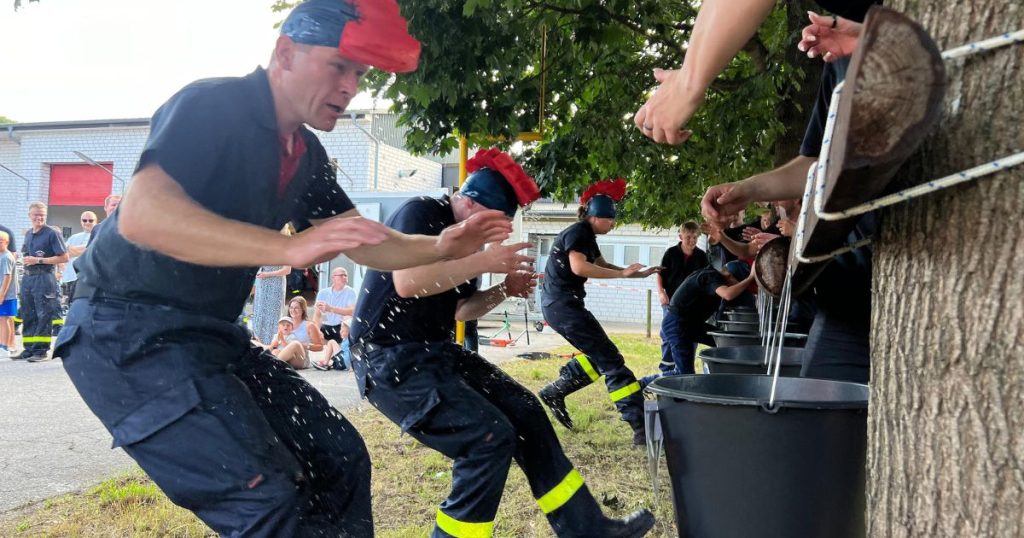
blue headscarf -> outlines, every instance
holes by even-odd
[[[736,280],[741,281],[747,278],[750,273],[750,268],[745,262],[738,260],[734,260],[725,264],[724,269],[726,269]]]
[[[504,176],[498,172],[489,168],[482,168],[470,175],[463,184],[459,193],[490,209],[503,211],[508,217],[513,218],[518,208],[518,204],[516,194],[512,186]]]
[[[602,194],[596,194],[587,203],[587,215],[602,218],[606,218],[615,219],[617,211],[616,208],[616,202],[609,196]]]
[[[306,0],[294,8],[282,25],[281,34],[289,37],[297,43],[317,46],[338,47],[345,27],[347,23],[358,19],[358,14],[352,4],[343,0]]]

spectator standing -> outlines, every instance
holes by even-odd
[[[660,264],[662,271],[656,274],[656,285],[663,314],[663,327],[665,319],[671,315],[669,311],[669,301],[676,290],[689,275],[709,265],[709,261],[705,252],[696,246],[700,230],[699,225],[693,221],[686,221],[679,229],[679,244],[665,251]],[[660,336],[662,340],[662,360],[660,368],[664,371],[674,369],[675,365],[670,345],[663,328]]]
[[[98,221],[97,215],[91,211],[82,212],[80,219],[83,231],[73,235],[66,241],[67,249],[70,260],[65,265],[61,279],[61,287],[65,297],[66,297],[69,304],[74,295],[74,291],[77,278],[74,262],[85,250],[89,242],[92,231]]]
[[[7,319],[7,324],[8,336],[6,340],[0,340],[0,343],[6,346],[13,357],[16,348],[15,333],[15,318],[17,315],[16,313]],[[17,255],[16,240],[12,230],[0,224],[0,230],[8,234],[9,242],[6,250],[11,253],[15,260],[15,264]],[[14,281],[17,282],[17,273],[15,265],[14,277]]]
[[[42,362],[50,359],[49,352],[54,326],[60,319],[59,288],[55,273],[56,265],[67,262],[69,258],[66,247],[59,233],[46,224],[48,212],[47,206],[41,202],[33,202],[29,207],[29,216],[32,227],[26,234],[22,247],[24,269],[25,273],[21,285],[21,316],[23,320],[23,343],[25,348],[20,357],[31,362]]]
[[[348,273],[346,269],[340,267],[331,270],[330,287],[319,290],[314,305],[313,322],[319,326],[324,340],[332,340],[340,344],[342,340],[340,335],[342,321],[353,314],[356,300],[356,291],[348,285]]]
[[[13,338],[13,318],[17,313],[17,283],[16,264],[14,256],[7,248],[10,243],[10,235],[4,231],[0,231],[0,358],[10,358],[12,354]]]
[[[105,217],[109,218],[118,207],[122,198],[122,195],[111,194],[106,197],[104,201],[104,207]]]
[[[266,343],[271,341],[275,334],[276,329],[276,320],[280,317],[285,298],[285,277],[291,272],[291,266],[285,265],[283,266],[264,266],[256,273],[255,290],[253,304],[253,314],[251,328],[256,338],[261,342]]]

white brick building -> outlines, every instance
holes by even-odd
[[[19,241],[28,227],[27,204],[37,200],[49,204],[49,224],[65,229],[65,235],[80,231],[78,219],[82,211],[93,210],[102,218],[102,199],[111,192],[120,194],[131,177],[149,132],[149,119],[135,119],[12,124],[0,125],[0,223],[15,231]],[[317,132],[329,155],[339,166],[339,182],[349,192],[375,191],[394,192],[432,189],[441,186],[442,165],[435,161],[415,156],[387,142],[397,139],[394,124],[386,114],[354,111],[330,133]],[[88,191],[76,192],[76,185],[63,181],[69,171],[73,174],[88,172],[99,173],[102,185],[90,184]],[[90,165],[78,153],[113,171],[114,177],[102,169]]]
[[[63,230],[65,237],[81,230],[78,218],[82,211],[92,210],[103,219],[102,200],[108,193],[122,193],[132,175],[149,132],[149,118],[132,119],[11,124],[0,125],[0,222],[15,232],[19,246],[28,227],[27,204],[37,200],[49,204],[49,223]],[[395,126],[394,115],[368,111],[354,111],[330,133],[317,132],[330,157],[338,162],[338,183],[355,197],[371,193],[432,192],[457,183],[457,164],[453,171],[450,158],[424,158],[411,155],[403,148],[404,130]],[[654,289],[654,277],[645,279],[593,280],[588,284],[587,306],[603,321],[644,323],[648,313],[646,289]],[[644,230],[638,226],[622,226],[597,239],[607,260],[620,266],[638,262],[648,265],[659,263],[665,248],[676,243],[675,231]],[[575,204],[539,202],[522,216],[518,226],[523,241],[530,241],[541,272],[553,237],[575,221]],[[655,327],[660,321],[661,313],[655,292],[651,311]],[[536,297],[527,302],[538,320],[539,303]],[[83,174],[90,176],[88,188],[74,183]],[[83,156],[113,171],[114,177],[103,169],[89,164]],[[510,314],[523,306],[523,302],[508,306]]]

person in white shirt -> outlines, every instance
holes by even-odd
[[[348,274],[346,269],[341,267],[331,270],[331,286],[320,290],[316,296],[313,321],[319,326],[324,338],[325,342],[331,340],[339,344],[343,341],[340,334],[341,324],[344,319],[352,316],[356,300],[356,293],[354,289],[348,286]]]
[[[66,242],[70,259],[64,266],[61,279],[61,286],[69,303],[73,299],[77,275],[73,264],[78,257],[83,254],[89,242],[93,228],[95,227],[98,221],[97,215],[91,211],[86,211],[81,214],[80,220],[82,225],[83,231],[72,235]]]

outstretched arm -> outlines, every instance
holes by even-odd
[[[681,70],[655,70],[655,78],[660,84],[656,91],[635,115],[634,122],[644,135],[659,143],[680,144],[689,137],[689,132],[682,130],[686,123],[702,104],[707,90],[711,83],[752,37],[775,4],[774,0],[704,0],[697,16]]]

